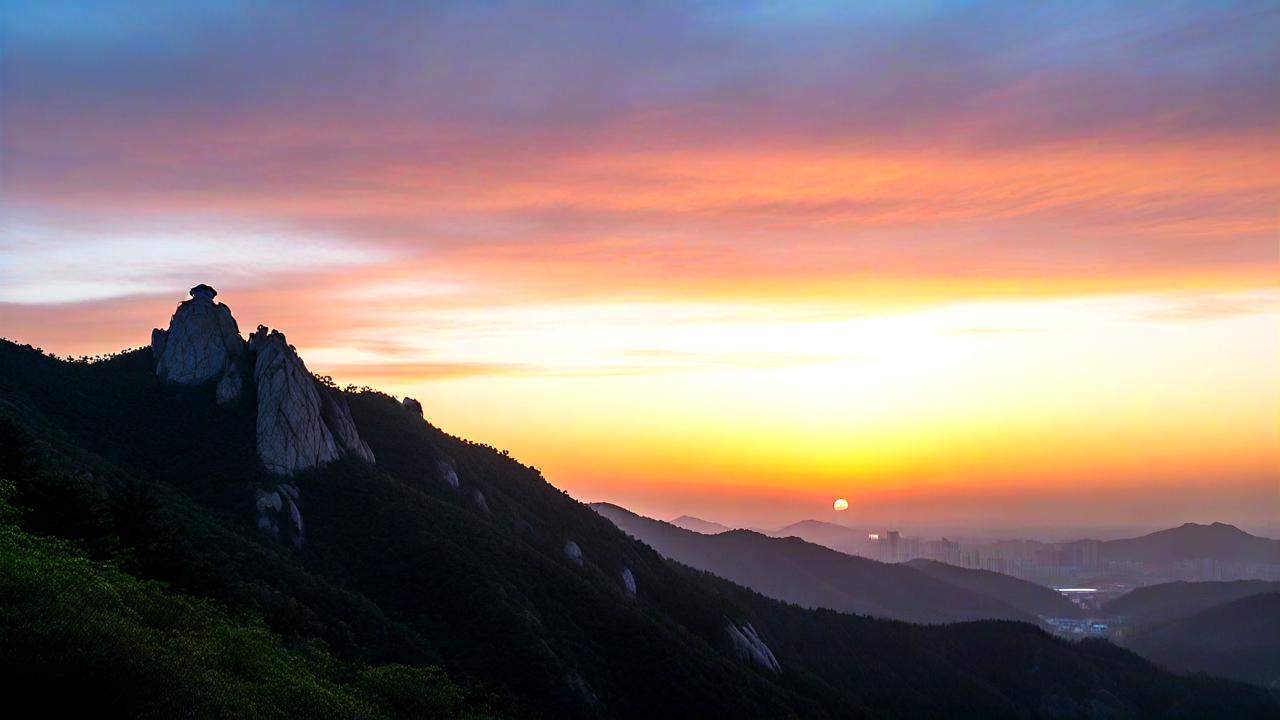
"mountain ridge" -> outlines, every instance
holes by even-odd
[[[1013,619],[1036,623],[1037,617],[991,596],[981,595],[931,577],[905,565],[889,564],[845,554],[795,537],[775,538],[743,529],[708,536],[636,514],[610,503],[594,503],[590,507],[667,557],[750,587],[769,597],[806,606],[918,622],[939,622],[985,619]]]
[[[689,515],[682,515],[669,521],[671,524],[693,532],[698,532],[704,534],[717,534],[734,529],[720,523],[709,521]]]

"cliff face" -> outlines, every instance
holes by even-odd
[[[353,455],[371,463],[375,460],[369,446],[360,438],[344,397],[336,390],[319,384],[281,332],[260,326],[245,343],[227,306],[213,301],[217,292],[205,284],[191,289],[191,299],[180,304],[167,330],[153,330],[152,345],[157,375],[164,381],[191,386],[217,381],[215,396],[220,405],[232,402],[243,394],[251,376],[256,396],[256,450],[264,469],[283,476],[328,463],[346,455]]]
[[[322,419],[332,434],[340,453],[353,455],[372,463],[376,460],[369,446],[359,435],[346,400],[338,390],[330,387],[319,386]]]
[[[236,322],[227,306],[213,301],[217,291],[206,285],[198,285],[190,290],[191,299],[180,303],[171,320],[168,330],[155,329],[152,333],[151,345],[158,375],[163,381],[186,385],[198,385],[216,379],[220,381],[218,398],[220,402],[228,402],[237,398],[244,384],[239,364],[246,351]]]
[[[284,475],[328,463],[343,455],[353,455],[374,463],[374,456],[366,443],[360,438],[346,402],[339,393],[318,383],[282,333],[260,326],[249,338],[249,349],[255,357],[254,379],[257,390],[257,450],[264,467],[274,473]]]
[[[322,404],[316,381],[280,332],[261,326],[249,338],[249,348],[255,356],[254,379],[257,390],[256,442],[259,458],[268,471],[283,475],[331,462],[339,457],[337,444],[322,415]]]

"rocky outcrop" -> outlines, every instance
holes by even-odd
[[[336,390],[319,385],[282,333],[260,326],[250,337],[249,348],[255,357],[254,380],[257,387],[257,449],[260,460],[269,471],[284,475],[331,462],[344,455],[352,455],[374,463],[373,453],[359,435],[345,400]]]
[[[257,449],[260,460],[268,471],[284,475],[331,462],[339,457],[338,446],[323,417],[321,396],[314,378],[281,333],[259,325],[258,330],[250,336],[249,348],[255,354],[254,377],[257,388]]]
[[[338,390],[330,387],[319,386],[323,422],[330,431],[341,455],[353,455],[371,463],[375,460],[373,453],[367,444],[359,435],[346,400]]]
[[[405,397],[402,402],[404,408],[420,416],[423,415],[423,407],[419,401],[410,397]]]
[[[164,381],[184,385],[198,385],[218,379],[221,388],[224,378],[228,378],[225,389],[219,389],[219,402],[228,402],[236,398],[243,387],[240,364],[246,350],[236,322],[227,306],[214,301],[217,291],[207,285],[200,284],[190,289],[191,299],[180,303],[171,320],[168,330],[155,329],[152,333],[151,346],[158,376]]]
[[[740,626],[731,623],[725,628],[735,652],[741,660],[752,662],[774,672],[780,672],[780,666],[776,658],[767,645],[763,642],[754,628],[750,623]]]
[[[572,561],[579,566],[584,565],[584,557],[582,551],[577,543],[572,540],[570,540],[565,543],[563,550],[565,555]]]
[[[151,348],[160,380],[185,385],[198,385],[216,381],[215,398],[219,404],[228,404],[256,389],[256,450],[263,467],[271,473],[285,476],[350,455],[374,463],[374,454],[358,432],[345,397],[338,389],[321,383],[309,371],[283,334],[260,325],[247,341],[243,340],[227,305],[214,302],[217,291],[203,283],[190,289],[191,299],[180,303],[167,330],[156,329],[152,331]],[[255,499],[258,527],[271,535],[286,536],[299,548],[306,538],[298,486],[284,481],[270,489],[257,489]],[[440,466],[447,480],[457,489],[459,483],[451,465]],[[487,503],[477,490],[476,503],[487,513]]]
[[[633,573],[629,567],[623,567],[620,574],[623,586],[629,595],[635,596],[637,592],[637,585]]]
[[[452,489],[457,490],[460,488],[460,481],[455,469],[449,461],[443,460],[437,461],[437,467],[440,473],[441,477]]]
[[[258,514],[257,524],[260,529],[273,535],[280,535],[283,529],[296,547],[301,547],[305,541],[305,527],[299,506],[300,494],[296,486],[286,483],[281,483],[273,490],[269,491],[260,489],[256,490],[255,503]]]

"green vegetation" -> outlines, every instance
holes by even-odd
[[[65,540],[31,535],[18,527],[23,513],[10,502],[18,495],[13,481],[0,480],[0,638],[4,638],[0,666],[8,688],[6,701],[15,706],[40,707],[45,715],[89,705],[123,716],[168,716],[290,718],[443,718],[459,716],[466,707],[466,695],[436,668],[415,668],[397,665],[370,668],[337,662],[316,642],[289,649],[257,619],[244,615],[234,617],[216,603],[167,592],[159,583],[142,581],[108,564],[90,561]]]

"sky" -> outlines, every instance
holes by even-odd
[[[142,346],[196,282],[214,284],[246,333],[260,323],[283,330],[314,372],[420,399],[431,422],[452,433],[506,449],[582,501],[608,500],[663,519],[687,513],[731,524],[774,527],[803,518],[921,531],[1111,532],[1217,520],[1280,536],[1280,4],[1212,2],[522,3],[0,2],[0,335],[69,356]]]

